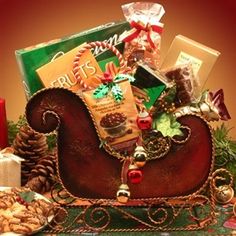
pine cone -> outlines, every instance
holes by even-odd
[[[56,157],[55,153],[47,154],[39,160],[38,164],[35,167],[31,172],[31,174],[29,178],[29,180],[26,185],[28,188],[29,186],[31,190],[42,194],[49,191],[54,183],[54,177],[56,174]]]
[[[15,151],[15,154],[25,159],[25,161],[21,163],[22,183],[23,186],[27,182],[32,170],[35,166],[40,158],[45,155],[48,150],[48,146],[47,144],[45,135],[41,134],[38,133],[32,130],[29,126],[26,125],[21,127],[13,143],[13,147]]]

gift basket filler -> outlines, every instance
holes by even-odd
[[[207,78],[220,53],[180,34],[175,37],[162,63],[160,61],[161,36],[164,26],[161,19],[165,12],[163,6],[156,3],[136,2],[121,6],[127,21],[108,24],[76,35],[17,51],[16,56],[22,70],[26,94],[29,98],[26,108],[26,117],[31,128],[40,133],[48,134],[57,131],[57,173],[58,181],[52,192],[54,199],[65,209],[70,207],[78,210],[77,218],[82,216],[81,231],[92,230],[122,231],[149,230],[192,230],[204,228],[215,221],[215,203],[222,199],[220,179],[224,187],[231,188],[232,179],[228,172],[222,169],[214,171],[214,147],[210,121],[229,120],[230,116],[224,103],[223,91],[212,92],[203,89]],[[113,225],[114,218],[126,217],[126,221],[132,221],[127,227]],[[178,224],[178,219],[190,215],[195,221]],[[58,193],[62,190],[67,194],[65,198]]]

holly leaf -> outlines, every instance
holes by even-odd
[[[98,86],[95,90],[93,94],[94,98],[97,99],[105,97],[108,93],[109,91],[109,86],[106,84],[102,84]]]
[[[19,195],[24,201],[28,203],[32,202],[35,198],[35,193],[31,191],[26,191],[24,192],[20,192]]]
[[[121,101],[123,98],[123,93],[119,85],[118,84],[114,84],[111,90],[113,96],[116,102],[121,102]]]
[[[121,81],[127,79],[128,79],[129,82],[134,82],[135,80],[136,79],[132,76],[127,74],[118,74],[114,79],[115,82]]]
[[[165,138],[167,136],[172,137],[177,135],[181,135],[182,136],[183,134],[181,130],[181,124],[178,122],[176,120],[174,116],[170,114],[164,113],[161,114],[161,115],[156,118],[153,122],[153,129],[160,131]]]

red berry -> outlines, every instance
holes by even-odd
[[[17,196],[16,199],[17,202],[23,205],[27,204],[27,202],[19,196]]]

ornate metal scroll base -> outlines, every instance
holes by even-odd
[[[58,207],[56,211],[54,220],[50,222],[43,232],[50,233],[70,233],[93,232],[104,232],[145,231],[172,231],[195,230],[202,229],[211,224],[216,223],[214,191],[216,190],[216,181],[221,180],[227,181],[227,177],[231,181],[230,173],[223,169],[219,169],[212,174],[209,180],[208,184],[202,192],[198,194],[192,194],[186,197],[164,198],[159,198],[136,202],[131,201],[130,206],[121,206],[113,200],[105,200],[83,201],[71,198],[57,183],[51,193],[54,202],[58,203]]]

